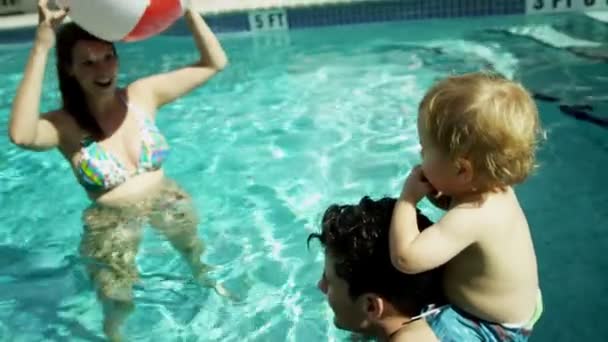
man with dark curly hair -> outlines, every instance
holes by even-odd
[[[325,249],[325,263],[323,275],[318,284],[319,289],[326,295],[329,304],[335,315],[334,324],[340,329],[375,337],[383,341],[413,341],[417,342],[438,341],[424,318],[425,307],[431,304],[441,304],[443,300],[440,277],[441,268],[417,274],[409,275],[398,271],[391,263],[389,247],[389,228],[396,199],[385,198],[375,201],[366,196],[356,205],[331,205],[323,215],[321,233],[308,236],[308,242],[317,238]],[[418,211],[418,226],[423,229],[433,224],[428,218]]]

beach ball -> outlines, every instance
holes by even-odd
[[[93,35],[103,40],[131,42],[145,39],[160,33],[168,28],[183,15],[185,10],[189,4],[190,0],[57,0],[58,5],[64,8],[69,6],[69,16],[74,22]]]

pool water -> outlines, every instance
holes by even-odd
[[[190,282],[188,269],[168,243],[148,230],[137,259],[143,279],[135,291],[137,308],[123,329],[129,341],[346,341],[349,335],[333,328],[331,312],[315,286],[322,269],[321,249],[314,244],[307,250],[307,234],[317,231],[323,210],[332,203],[355,203],[363,196],[397,196],[410,167],[419,161],[415,119],[417,104],[432,81],[447,74],[491,68],[522,81],[545,97],[538,102],[547,138],[539,154],[540,170],[525,184],[517,188],[534,233],[546,308],[532,341],[602,340],[608,336],[608,326],[602,321],[608,309],[605,248],[608,244],[608,179],[608,130],[596,121],[578,120],[559,108],[579,108],[600,121],[606,118],[608,68],[603,61],[586,58],[523,36],[504,33],[508,28],[534,26],[566,27],[580,21],[604,31],[603,24],[575,14],[550,17],[519,17],[383,24],[252,35],[241,34],[221,36],[231,62],[229,68],[205,86],[160,110],[158,122],[174,148],[165,170],[191,193],[202,218],[200,233],[208,248],[204,260],[219,267],[212,273],[245,300],[235,305]],[[0,341],[102,341],[101,312],[76,250],[82,233],[80,214],[88,202],[58,152],[26,153],[9,144],[6,132],[11,101],[29,52],[29,44],[0,46],[0,296]],[[138,77],[190,63],[196,56],[191,38],[161,36],[140,43],[119,45],[122,84]],[[50,110],[59,104],[52,58],[44,86],[42,110]],[[422,208],[434,218],[440,213],[423,202]],[[584,38],[603,42],[607,36]]]

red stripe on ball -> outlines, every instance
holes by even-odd
[[[160,33],[170,27],[182,15],[183,11],[180,0],[151,0],[149,5],[136,25],[122,40],[126,42],[130,42],[145,39],[156,34]]]

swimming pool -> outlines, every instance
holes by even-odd
[[[322,211],[333,202],[357,202],[361,196],[396,196],[409,169],[418,159],[415,113],[418,101],[433,80],[448,73],[490,68],[523,80],[538,96],[542,119],[549,136],[539,155],[541,168],[518,192],[529,215],[538,254],[546,309],[532,341],[601,340],[608,332],[602,318],[607,309],[604,246],[608,245],[608,201],[606,171],[608,167],[608,133],[601,123],[606,107],[605,86],[608,75],[607,64],[550,46],[521,33],[521,28],[589,25],[602,32],[603,24],[579,15],[560,15],[549,17],[516,17],[380,24],[251,35],[235,34],[221,37],[232,65],[205,87],[160,111],[159,123],[174,148],[166,172],[191,192],[203,218],[200,231],[207,245],[206,261],[220,266],[214,274],[246,299],[242,304],[230,304],[190,283],[187,268],[166,241],[148,231],[138,257],[143,282],[135,289],[137,308],[123,330],[130,341],[339,341],[348,336],[332,327],[332,314],[315,286],[322,268],[320,250],[313,244],[307,251],[306,236],[317,229]],[[76,251],[81,232],[80,214],[87,202],[58,152],[39,154],[23,152],[9,145],[6,133],[8,110],[30,46],[24,45],[0,45],[0,194],[0,341],[101,341],[101,313]],[[159,37],[137,44],[119,46],[123,82],[188,62],[195,56],[189,37]],[[49,110],[59,104],[53,67],[49,67],[42,110]],[[432,215],[439,214],[425,203],[423,208]],[[582,113],[600,120],[587,121]],[[605,41],[594,36],[583,39]]]

